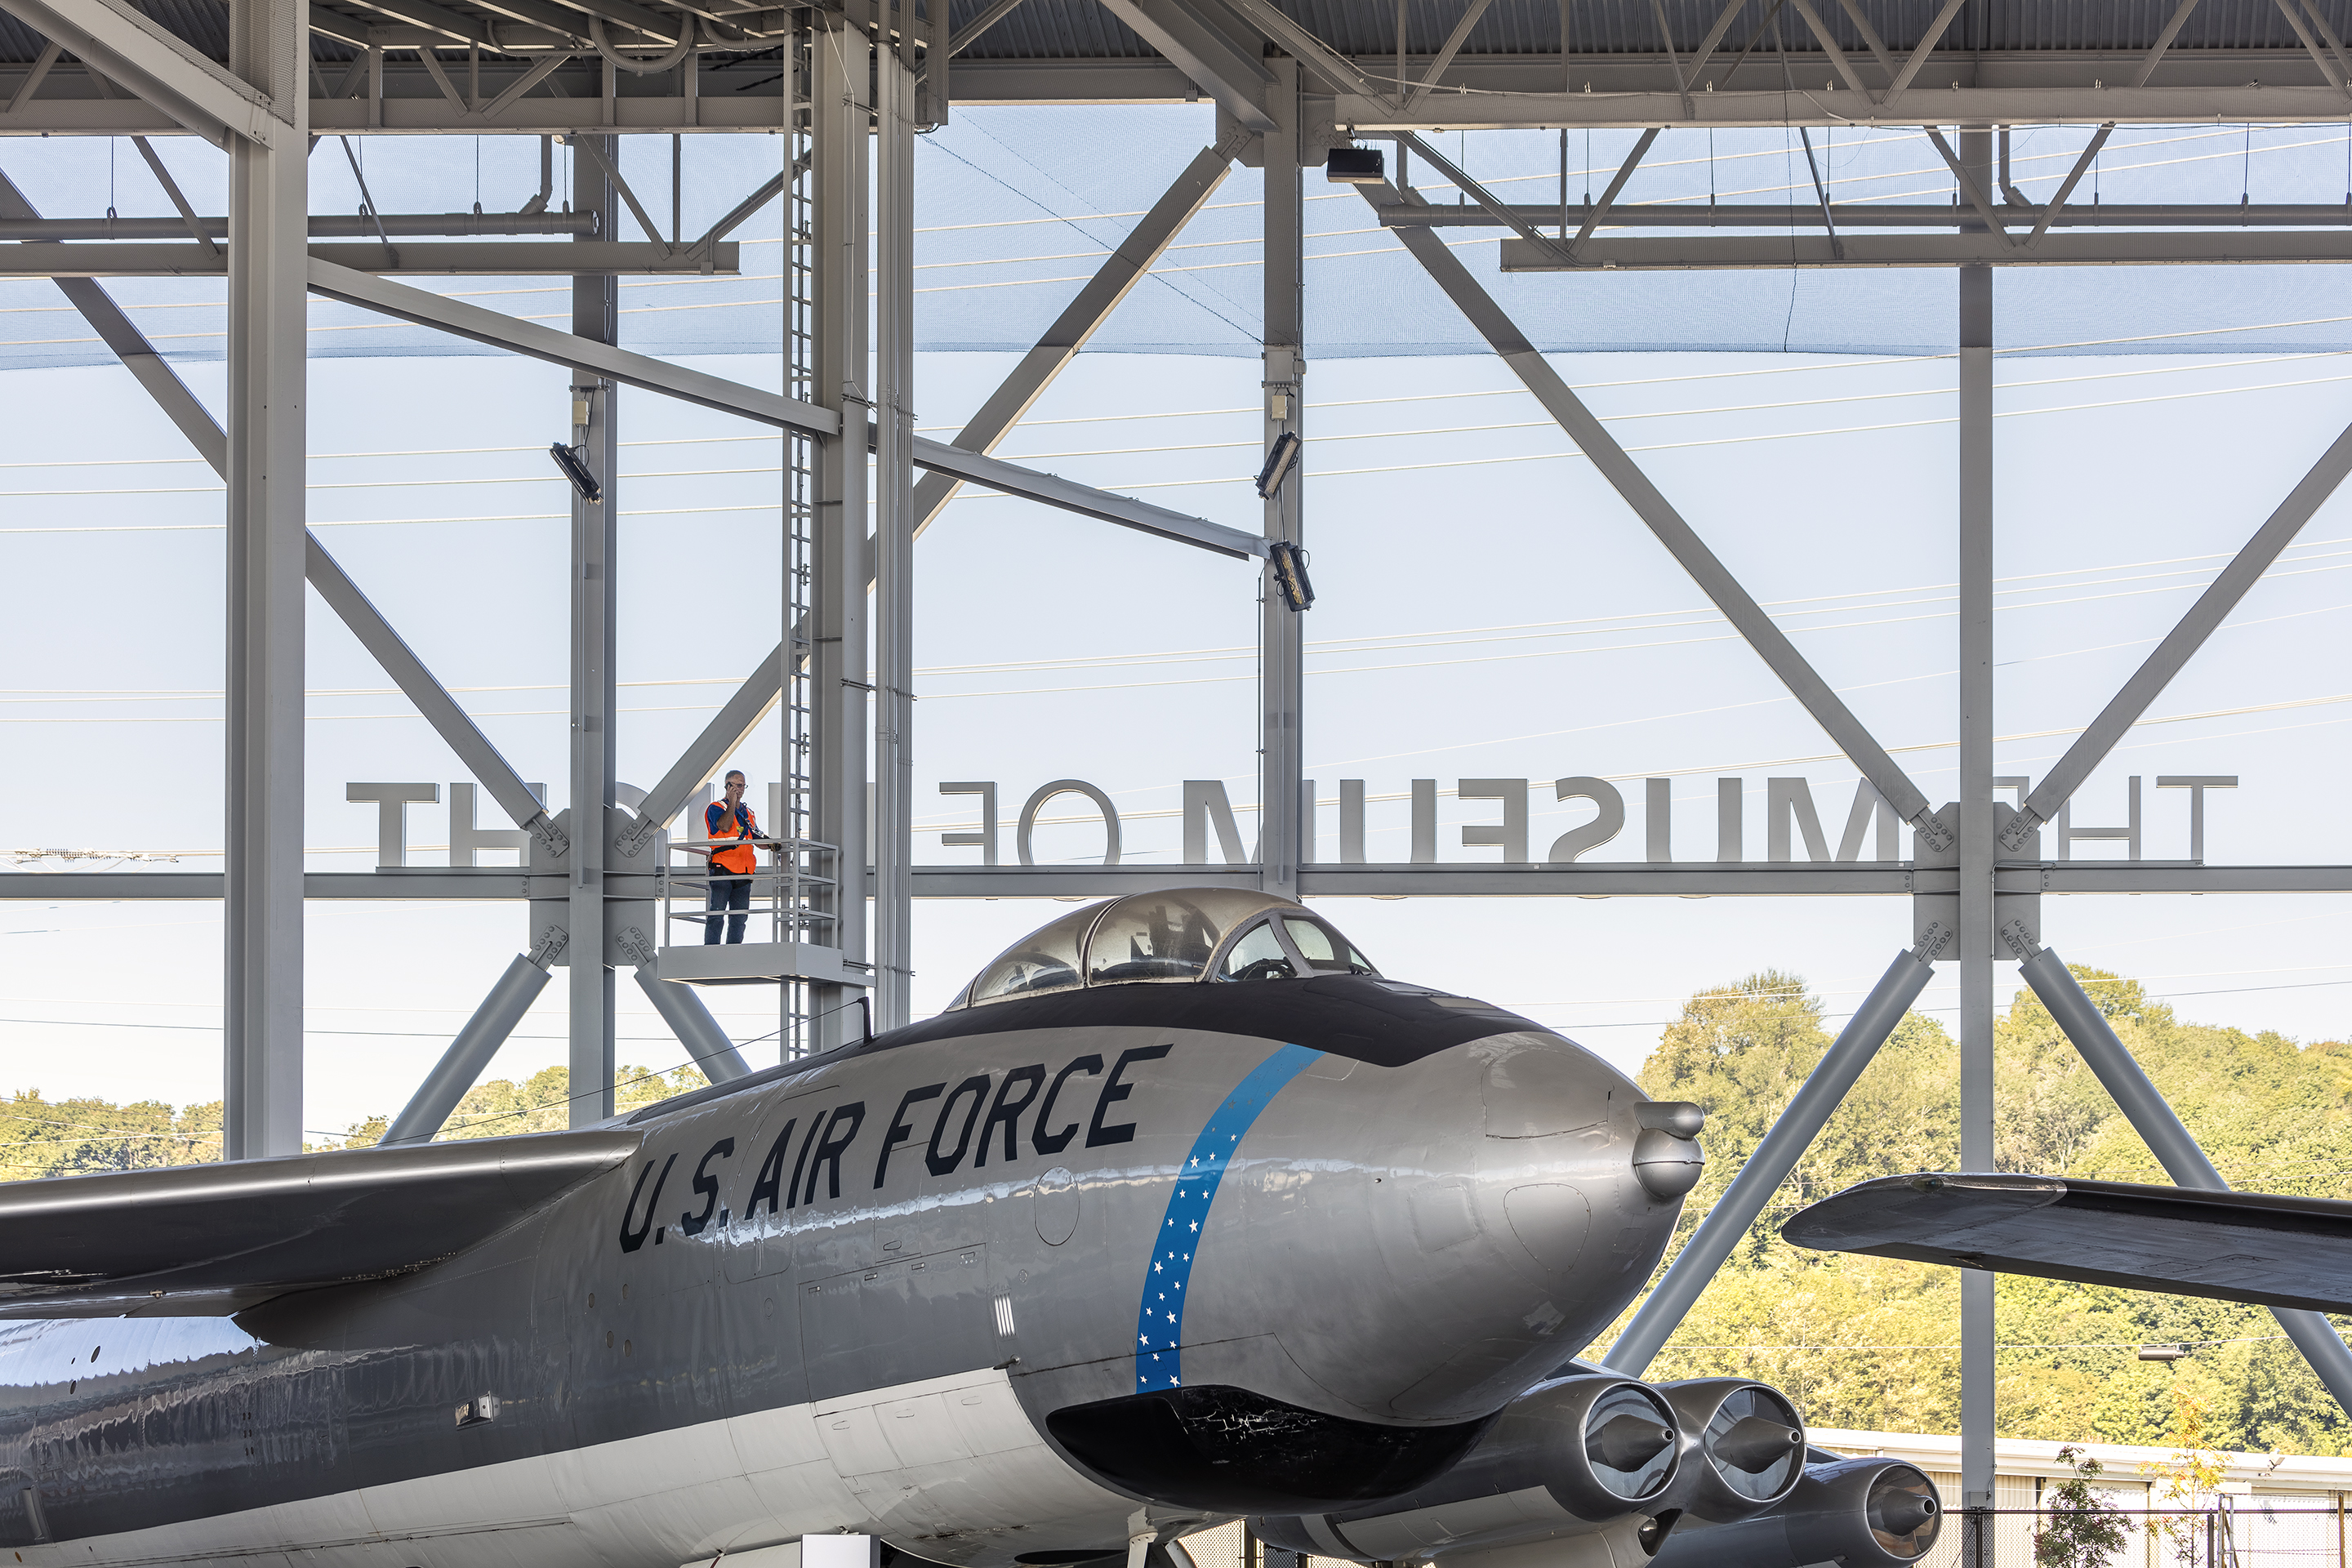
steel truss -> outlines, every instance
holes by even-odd
[[[2178,47],[2199,0],[2179,0],[2135,47],[2073,52],[1962,46],[1962,0],[1927,9],[1788,0],[1784,52],[1804,89],[1741,68],[1763,36],[1753,0],[1727,0],[1699,37],[1661,36],[1658,48],[1489,55],[1473,47],[1494,0],[1468,0],[1440,40],[1339,47],[1269,0],[1105,0],[1156,58],[987,53],[1018,0],[967,5],[962,27],[890,6],[663,8],[627,0],[232,0],[227,58],[209,58],[121,0],[0,0],[47,41],[37,58],[0,70],[0,134],[198,135],[233,160],[227,215],[108,223],[45,220],[0,179],[0,273],[49,276],[228,485],[230,809],[223,874],[0,875],[0,898],[218,899],[226,903],[227,1153],[241,1158],[299,1149],[301,901],[414,898],[526,900],[530,942],[394,1124],[395,1140],[430,1138],[557,967],[570,969],[574,1079],[604,1087],[574,1105],[584,1121],[610,1111],[614,972],[625,966],[714,1080],[749,1069],[689,988],[659,978],[658,833],[780,700],[786,702],[783,835],[810,890],[786,918],[837,962],[785,987],[785,1050],[843,1043],[865,993],[881,1026],[907,1017],[912,898],[1087,896],[1206,882],[1303,896],[1889,896],[1911,900],[1914,936],[1610,1353],[1620,1371],[1645,1367],[1941,962],[1961,965],[1963,1163],[1991,1163],[1993,963],[2015,961],[2117,1102],[2184,1185],[2220,1179],[2039,936],[2041,894],[2352,891],[2352,867],[2038,860],[2035,837],[2352,469],[2352,429],[2336,440],[2016,811],[1993,800],[1991,267],[2352,260],[2352,218],[2337,208],[2068,205],[2113,126],[2154,121],[2341,122],[2352,114],[2352,58],[2317,5],[2281,4],[2298,47]],[[1464,191],[1461,205],[1429,205],[1405,181],[1361,189],[1370,208],[1916,837],[1913,862],[1318,865],[1302,761],[1301,621],[1262,587],[1260,858],[1249,866],[915,866],[911,850],[911,559],[921,532],[961,484],[983,485],[1191,546],[1251,559],[1306,537],[1304,468],[1275,489],[1254,534],[1036,473],[989,456],[1216,189],[1236,157],[1265,167],[1264,439],[1304,435],[1302,176],[1348,135],[1393,137]],[[1960,268],[1960,798],[1933,803],[1852,713],[1434,231],[1464,223],[1503,227],[1506,270],[1902,265]],[[310,291],[569,369],[572,445],[604,499],[573,506],[571,809],[552,815],[303,523],[302,310]],[[1213,99],[1219,131],[950,444],[912,436],[912,134],[961,102],[1162,100]],[[641,799],[622,800],[612,752],[614,463],[622,390],[691,402],[776,428],[786,442],[784,638]],[[357,635],[513,824],[525,866],[305,874],[300,853],[303,582]],[[1697,212],[1618,201],[1661,131],[1692,127],[1858,124],[1922,127],[1966,194],[1965,207],[1722,206],[1689,236]],[[569,217],[547,215],[551,185],[519,214],[328,220],[308,214],[305,153],[319,134],[563,134],[580,146]],[[733,270],[730,231],[774,199],[792,215],[786,384],[772,392],[686,370],[614,345],[615,274]],[[615,170],[619,135],[782,132],[783,168],[703,236],[664,240]],[[1598,204],[1570,208],[1500,203],[1417,132],[1616,126],[1645,132]],[[231,310],[226,428],[212,420],[95,279],[177,273],[225,275]],[[570,331],[516,321],[396,281],[388,273],[547,271],[551,247],[459,239],[485,234],[559,236],[574,297]],[[1964,1484],[1972,1528],[1991,1502],[1991,1280],[1964,1289]],[[2100,127],[2051,201],[2030,203],[1999,174],[1994,129],[2014,124]],[[2352,1353],[2310,1313],[2280,1319],[2336,1398],[2352,1409]],[[625,206],[647,237],[615,239]]]

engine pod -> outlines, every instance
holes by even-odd
[[[1806,1440],[1802,1419],[1788,1398],[1769,1386],[1741,1378],[1691,1379],[1654,1385],[1675,1413],[1685,1447],[1683,1471],[1674,1501],[1698,1518],[1726,1522],[1759,1513],[1792,1493],[1803,1478]]]
[[[1942,1514],[1939,1494],[1927,1475],[1909,1464],[1883,1458],[1854,1458],[1808,1466],[1798,1486],[1779,1504],[1740,1521],[1715,1522],[1694,1519],[1677,1524],[1655,1553],[1650,1568],[1719,1568],[1733,1563],[1744,1568],[1794,1568],[1833,1563],[1843,1568],[1916,1568],[1935,1547]]]
[[[1910,1464],[1883,1459],[1853,1459],[1811,1467],[1786,1505],[1788,1541],[1799,1563],[1837,1561],[1851,1568],[1904,1568],[1927,1557],[1939,1533],[1942,1513],[1940,1497],[1929,1478]]]
[[[1646,1510],[1667,1492],[1679,1472],[1681,1443],[1675,1415],[1671,1406],[1646,1384],[1613,1377],[1587,1375],[1560,1380],[1514,1402],[1493,1434],[1496,1442],[1540,1449],[1544,1485],[1560,1505],[1580,1518],[1597,1521]]]

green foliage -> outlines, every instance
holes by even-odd
[[[2070,1445],[2060,1447],[2056,1459],[2074,1468],[2074,1476],[2043,1491],[2042,1504],[2045,1513],[2034,1538],[2035,1568],[2104,1568],[2127,1542],[2127,1524],[2121,1512],[2105,1503],[2090,1485],[2104,1470],[2100,1462]]]
[[[1905,1018],[1652,1368],[1653,1376],[1747,1375],[1779,1384],[1822,1426],[1906,1431],[1957,1430],[1958,1272],[1903,1262],[1798,1250],[1779,1238],[1779,1226],[1804,1205],[1871,1176],[1954,1167],[1958,1162],[1958,1046],[1942,1025],[1916,1014]],[[2263,1308],[2003,1275],[1998,1283],[1999,1402],[2002,1435],[2052,1440],[2165,1445],[2179,1432],[2181,1397],[2199,1403],[2200,1440],[2227,1450],[2352,1453],[2352,1427]],[[2227,1178],[2252,1190],[2352,1198],[2352,1047],[2335,1041],[2301,1048],[2283,1037],[2182,1022],[2134,980],[2080,966],[2073,971]],[[1832,1042],[1820,1003],[1796,976],[1768,971],[1691,996],[1639,1076],[1645,1093],[1699,1103],[1707,1112],[1706,1175],[1686,1202],[1673,1247],[1687,1239]],[[2022,989],[1996,1027],[1996,1165],[2001,1169],[2160,1184],[2168,1179],[2031,991]],[[2193,1342],[2195,1353],[2171,1365],[2137,1361],[2137,1345],[2158,1341]]]
[[[222,1101],[191,1105],[179,1110],[154,1100],[121,1105],[93,1098],[47,1102],[35,1088],[0,1100],[0,1181],[213,1162],[222,1158]],[[494,1137],[562,1130],[570,1120],[568,1068],[559,1066],[544,1069],[520,1083],[503,1079],[479,1084],[463,1099],[440,1134],[441,1140]],[[620,1068],[615,1080],[615,1109],[624,1112],[707,1085],[701,1070],[688,1064],[667,1074],[632,1066]],[[340,1147],[361,1148],[380,1143],[389,1122],[381,1113],[350,1126]]]
[[[90,1097],[47,1102],[37,1088],[16,1092],[0,1104],[0,1181],[200,1163],[221,1158],[221,1101],[189,1106],[177,1114],[170,1105],[152,1100],[120,1105]]]

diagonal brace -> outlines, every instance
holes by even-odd
[[[1934,50],[1964,5],[1966,0],[1947,0],[1904,63],[1881,101],[1882,107],[1890,108],[1907,89],[1931,57]]]
[[[1532,226],[1508,204],[1501,200],[1412,131],[1396,132],[1396,140],[1430,163],[1491,216],[1513,229],[1516,234],[1564,262],[1574,262],[1573,248]]]
[[[2111,121],[2100,127],[2075,163],[2053,196],[2044,207],[2038,221],[2025,241],[2027,248],[2035,247],[2064,206],[2081,180],[2089,170],[2115,128],[2115,123]]]
[[[560,855],[567,841],[520,777],[315,538],[306,531],[306,574],[311,583],[511,818]],[[228,457],[226,433],[100,284],[93,280],[59,279],[57,285],[215,472],[226,479]],[[0,216],[30,217],[38,216],[12,184],[0,174]]]
[[[13,115],[23,104],[33,100],[63,51],[55,41],[46,41],[27,73],[4,108],[0,108],[0,117]]]
[[[1412,89],[1404,104],[1405,111],[1410,112],[1427,98],[1455,58],[1475,25],[1490,6],[1492,0],[1470,0],[1463,15],[1433,61],[1421,82]],[[1404,85],[1400,81],[1399,91],[1405,91]]]
[[[2126,1118],[2179,1186],[2228,1192],[2229,1185],[2053,949],[2036,949],[2019,922],[2012,922],[2000,935],[2021,963],[2020,971]],[[2352,1353],[2322,1312],[2273,1307],[2273,1315],[2341,1407],[2352,1414]]]
[[[2014,247],[2015,241],[2008,234],[1996,210],[1979,184],[1958,159],[1938,127],[1927,126],[1922,129],[1958,181],[1965,195],[1994,234],[1999,235],[2006,244]]]
[[[2141,58],[2126,84],[2135,88],[2146,86],[2198,5],[2200,0],[2179,0],[2178,4],[2152,46]]]
[[[2038,826],[2050,820],[2216,629],[2320,507],[2352,473],[2352,425],[2347,427],[2081,735],[2000,830],[2000,844],[2011,855],[2020,854]]]
[[[267,96],[211,61],[124,0],[7,0],[3,8],[39,36],[70,52],[86,66],[118,83],[194,133],[225,149],[238,138],[268,147],[286,147],[294,136],[293,125],[277,114]]]
[[[1952,939],[1953,933],[1934,926],[1917,948],[1899,953],[1753,1152],[1602,1359],[1602,1364],[1622,1376],[1639,1377],[1685,1319],[1708,1283],[1813,1142],[1933,975],[1933,959]]]
[[[1789,0],[1812,33],[1820,47],[1850,90],[1866,101],[1874,101],[1874,98],[1810,0]]]
[[[1206,148],[1199,153],[1105,260],[1093,276],[954,438],[953,447],[985,454],[1000,443],[1160,258],[1170,244],[1223,182],[1240,148],[1238,135],[1233,144]],[[943,473],[931,472],[914,489],[914,528],[918,536],[952,499],[961,481]]]
[[[1661,127],[1645,129],[1574,237],[1567,246],[1570,256],[1575,256],[1601,226],[1642,160],[1661,133]]]
[[[1936,816],[1924,795],[1807,661],[1627,454],[1431,228],[1415,226],[1391,230],[1595,467],[1892,808],[1913,826],[1922,846],[1939,854],[1954,847],[1954,835]],[[1373,207],[1407,199],[1384,182],[1356,187]]]

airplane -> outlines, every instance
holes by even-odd
[[[2053,1279],[2329,1312],[2352,1312],[2352,1203],[2337,1200],[2007,1173],[1922,1173],[1866,1180],[1805,1208],[1784,1224],[1782,1233],[1793,1245]]]
[[[1183,1568],[1182,1537],[1241,1518],[1276,1552],[1462,1568],[1915,1563],[1935,1542],[1941,1502],[1916,1468],[1814,1450],[1784,1396],[1740,1378],[1646,1384],[1575,1359],[1650,1278],[1701,1167],[1699,1107],[1649,1101],[1629,1079],[1552,1031],[1478,1000],[1386,977],[1332,924],[1297,903],[1248,891],[1187,888],[1087,904],[1015,942],[936,1016],[571,1131],[40,1180],[0,1190],[0,1568],[790,1568],[836,1533],[877,1539],[877,1560],[973,1568]]]

